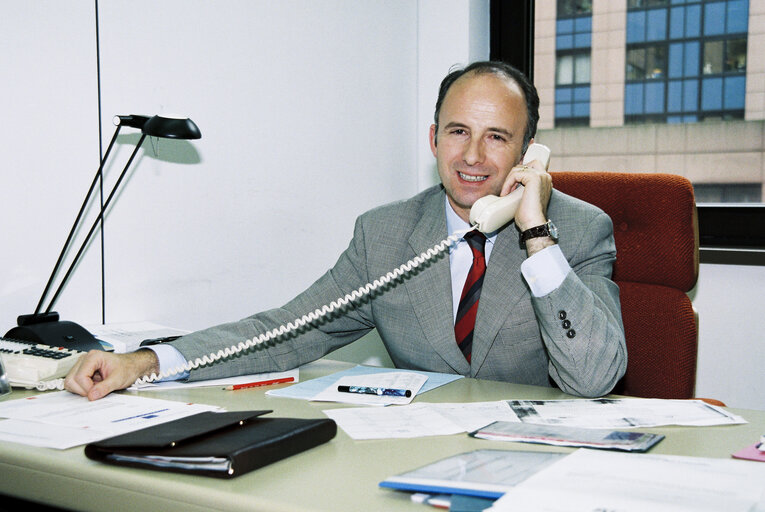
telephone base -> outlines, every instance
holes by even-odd
[[[48,318],[36,323],[29,321],[29,315],[25,315],[26,320],[23,324],[9,330],[4,337],[9,339],[25,341],[57,347],[62,347],[83,352],[90,350],[103,350],[102,346],[89,331],[80,325],[70,321],[52,321]]]

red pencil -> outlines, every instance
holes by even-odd
[[[269,385],[276,384],[285,383],[294,381],[294,377],[284,377],[286,378],[281,378],[263,381],[226,386],[223,390],[236,390]]]

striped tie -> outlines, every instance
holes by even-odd
[[[473,254],[473,262],[467,276],[461,296],[455,322],[455,335],[457,342],[467,361],[471,361],[472,344],[475,321],[481,289],[486,268],[484,253],[486,238],[481,232],[475,230],[466,234],[464,238],[468,242]]]

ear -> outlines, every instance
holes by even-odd
[[[437,125],[433,124],[430,126],[429,137],[431,150],[434,157],[437,156],[436,132],[436,126]]]
[[[530,140],[526,149],[528,150],[528,147],[535,143],[535,139],[532,137]],[[525,157],[525,151],[523,155],[521,155],[520,161],[517,163],[522,163]]]

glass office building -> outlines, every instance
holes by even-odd
[[[537,0],[535,4],[535,52],[534,79],[540,92],[541,114],[539,140],[555,148],[555,170],[603,170],[677,173],[688,177],[694,185],[699,202],[762,202],[765,171],[765,59],[754,52],[765,33],[765,0]]]

